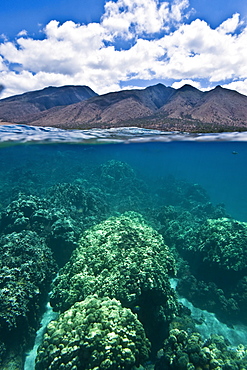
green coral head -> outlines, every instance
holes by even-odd
[[[60,315],[57,320],[53,321],[49,324],[45,335],[43,344],[39,348],[36,363],[36,370],[55,369],[83,369],[87,370],[96,369],[131,369],[135,366],[139,366],[145,362],[148,358],[150,350],[150,344],[146,336],[142,325],[130,309],[123,308],[120,302],[115,299],[103,298],[98,298],[96,295],[87,297],[84,301],[75,303],[71,308]]]

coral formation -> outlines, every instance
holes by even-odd
[[[233,292],[232,293],[232,298],[236,300],[237,301],[239,306],[242,311],[243,312],[247,312],[247,275],[246,275],[240,279],[236,285],[236,286]],[[246,321],[244,315],[241,315],[241,319],[246,322],[247,322],[247,318],[246,316]]]
[[[247,263],[247,223],[227,218],[222,218],[218,219],[208,219],[199,229],[197,233],[197,245],[191,245],[191,250],[196,253],[201,254],[204,263],[216,266],[221,269],[224,270],[240,271],[246,269]]]
[[[247,306],[247,299],[245,279],[247,266],[247,224],[230,218],[223,217],[216,219],[206,219],[200,224],[194,224],[194,228],[185,228],[181,233],[181,238],[179,240],[180,226],[176,232],[175,225],[177,221],[172,221],[168,223],[176,233],[173,234],[168,227],[168,240],[174,248],[173,253],[176,256],[179,280],[177,288],[178,293],[188,299],[196,306],[215,313],[220,320],[230,323],[238,322],[240,317],[242,322],[246,322],[246,316],[244,313]],[[186,261],[181,260],[181,254]]]
[[[216,207],[211,202],[201,203],[196,203],[194,200],[193,203],[186,203],[186,208],[180,205],[175,206],[169,205],[163,206],[153,210],[150,215],[159,226],[159,231],[163,236],[167,244],[174,249],[186,255],[186,251],[190,249],[193,244],[197,245],[198,231],[202,224],[209,219],[218,219],[226,216],[224,208],[220,205]]]
[[[77,222],[72,219],[68,214],[62,211],[56,210],[52,210],[50,214],[52,218],[52,222],[49,226],[49,232],[46,233],[46,240],[49,247],[50,247],[59,266],[63,266],[65,262],[69,259],[72,252],[76,247],[80,232]],[[33,218],[37,218],[37,213],[36,213]]]
[[[107,202],[115,211],[123,213],[123,212],[133,210],[139,210],[152,204],[152,202],[145,183],[137,177],[135,172],[131,166],[125,162],[114,160],[109,160],[98,167],[93,174],[93,182],[97,181],[97,186],[100,188],[107,198]]]
[[[133,178],[135,178],[135,173],[131,166],[130,166],[125,162],[114,160],[110,160],[100,165],[96,172],[99,176],[101,181],[104,185],[105,186],[109,188],[114,188],[114,191],[116,191],[116,188],[121,187],[123,186],[123,182],[128,181]]]
[[[88,216],[104,214],[107,210],[107,205],[104,198],[105,198],[104,194],[97,188],[91,188],[87,190],[79,184],[64,183],[60,183],[55,185],[48,189],[47,193],[47,197],[48,201],[56,207],[64,208],[69,211],[70,216],[75,216],[78,212],[85,217]]]
[[[211,312],[213,312],[223,321],[234,321],[238,320],[240,314],[241,316],[240,308],[238,303],[239,297],[234,298],[233,294],[228,295],[213,282],[206,282],[201,280],[197,280],[193,275],[187,275],[179,279],[177,286],[177,292],[182,296],[186,296],[188,300],[196,306]],[[242,297],[242,301],[244,301],[244,294]]]
[[[247,346],[240,345],[236,348],[230,348],[228,341],[221,336],[213,334],[204,342],[199,333],[194,332],[190,333],[184,330],[180,330],[175,328],[170,330],[169,337],[165,340],[163,348],[158,353],[159,360],[156,365],[155,369],[158,370],[171,369],[192,370],[199,369],[203,370],[214,369],[245,369],[247,362]]]
[[[209,197],[207,193],[203,187],[198,184],[191,183],[181,180],[179,180],[174,177],[170,175],[171,176],[167,176],[160,181],[157,187],[157,192],[162,199],[164,205],[179,206],[185,209],[192,209],[200,204],[207,204],[209,201]]]
[[[97,369],[131,369],[139,366],[145,362],[148,358],[150,347],[149,341],[146,338],[144,330],[141,324],[130,309],[123,308],[118,300],[106,298],[98,298],[95,296],[89,296],[84,301],[76,303],[69,309],[60,315],[57,320],[51,322],[48,326],[43,343],[39,348],[35,370],[78,369],[84,370]]]
[[[60,270],[60,274],[55,281],[54,285],[52,303],[58,308],[63,310],[67,308],[77,300],[82,299],[89,294],[97,292],[100,296],[107,295],[112,295],[122,301],[125,306],[132,306],[137,305],[140,295],[144,292],[153,290],[166,293],[168,278],[170,276],[174,276],[175,270],[174,260],[168,248],[164,243],[162,236],[153,229],[146,225],[143,218],[138,213],[132,212],[128,212],[118,217],[112,217],[107,220],[84,232],[79,246],[74,252],[69,262]],[[55,297],[58,292],[60,298],[57,303]],[[61,294],[65,296],[61,299]]]
[[[11,339],[14,334],[15,342],[23,346],[19,352],[21,357],[33,338],[51,281],[56,270],[52,254],[61,269],[52,287],[51,302],[55,310],[62,312],[57,320],[50,324],[44,341],[39,351],[37,369],[114,368],[135,368],[148,357],[149,346],[141,333],[145,333],[152,343],[151,360],[165,339],[164,347],[160,354],[156,369],[246,369],[246,347],[240,347],[231,352],[222,338],[212,337],[205,343],[196,331],[191,317],[183,318],[182,312],[187,310],[178,303],[169,280],[175,273],[175,258],[178,280],[177,291],[181,296],[186,297],[196,306],[214,312],[222,320],[228,323],[235,319],[246,323],[247,297],[247,224],[230,218],[222,205],[213,205],[204,189],[198,184],[177,179],[167,173],[157,174],[156,178],[149,177],[140,167],[137,174],[129,164],[113,158],[102,164],[102,158],[112,158],[107,154],[101,158],[91,146],[83,151],[74,152],[68,148],[51,155],[50,161],[40,164],[40,157],[29,167],[29,152],[25,154],[25,163],[17,163],[11,170],[0,163],[4,171],[0,174],[2,183],[0,209],[0,278],[0,360],[8,357],[12,344]],[[14,347],[13,356],[17,353]]]
[[[241,322],[246,322],[244,313],[247,306],[247,299],[245,279],[247,267],[247,223],[228,218],[222,204],[215,206],[207,200],[206,196],[199,186],[189,186],[186,182],[183,186],[177,181],[173,190],[172,188],[173,180],[168,189],[174,196],[171,195],[171,201],[176,205],[167,205],[153,210],[149,213],[154,223],[156,220],[157,228],[172,251],[176,259],[177,275],[179,279],[177,290],[180,295],[187,298],[196,306],[217,314],[219,319],[229,323],[237,322],[241,316]],[[182,202],[185,193],[190,196]],[[173,194],[178,189],[178,199]]]
[[[46,199],[42,199],[36,196],[20,193],[17,199],[13,201],[2,211],[0,223],[2,232],[6,234],[13,232],[19,232],[25,230],[31,230],[36,232],[40,235],[45,238],[47,244],[52,250],[59,266],[65,265],[63,264],[68,261],[72,251],[76,248],[79,236],[84,229],[102,219],[103,215],[107,208],[104,200],[100,193],[95,190],[87,191],[79,186],[72,184],[58,184],[49,189]]]
[[[38,327],[43,301],[49,291],[50,283],[56,272],[56,267],[50,250],[39,236],[34,232],[28,231],[18,233],[14,232],[5,236],[2,236],[0,240],[0,336],[6,347],[7,348],[15,343],[24,347],[28,345],[33,338]]]
[[[36,196],[30,195],[28,196],[20,193],[17,199],[11,202],[1,214],[1,229],[4,233],[19,232],[23,230],[27,230],[31,229],[31,220],[32,214],[39,209],[47,209],[47,202],[41,199]]]
[[[10,203],[2,213],[1,216],[1,229],[6,234],[13,232],[20,232],[26,230],[31,230],[44,237],[47,244],[52,250],[59,265],[64,264],[69,258],[73,249],[75,248],[81,230],[65,209],[51,207],[50,202],[31,195],[29,196],[23,194],[19,194],[18,198]]]
[[[169,278],[174,275],[175,271],[174,259],[160,234],[146,224],[141,216],[134,212],[128,212],[118,217],[113,217],[86,231],[80,241],[80,245],[73,253],[70,260],[61,270],[54,282],[51,297],[51,304],[58,310],[64,311],[77,301],[85,299],[88,295],[97,293],[100,297],[107,296],[120,300],[124,307],[128,307],[137,312],[139,318],[143,324],[149,338],[153,336],[158,337],[158,333],[162,331],[165,336],[165,325],[176,313],[178,308],[175,294],[170,285]]]

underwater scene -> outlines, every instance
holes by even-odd
[[[247,369],[247,134],[204,135],[156,134],[147,130],[91,131],[86,138],[69,131],[2,126],[0,145],[0,370],[113,370],[121,369],[174,370]]]

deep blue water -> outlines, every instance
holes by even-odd
[[[97,144],[26,144],[11,146],[1,148],[0,167],[2,188],[9,187],[8,175],[14,176],[15,181],[22,183],[22,175],[25,181],[29,175],[32,186],[39,194],[39,187],[60,182],[69,182],[82,177],[105,162],[111,160],[124,161],[132,167],[140,179],[144,179],[150,186],[150,190],[162,179],[172,176],[179,180],[183,180],[189,183],[201,185],[207,192],[213,204],[224,203],[227,211],[233,217],[242,221],[247,221],[247,198],[246,194],[247,184],[247,142],[236,141],[204,142],[182,141],[174,141],[170,142],[160,142]]]
[[[176,282],[178,295],[181,302],[188,302],[192,313],[190,327],[181,322],[183,314],[178,313],[179,329],[183,328],[189,337],[193,325],[204,335],[200,346],[206,346],[206,335],[223,334],[235,351],[240,341],[246,347],[247,303],[247,133],[200,134],[196,135],[157,132],[152,130],[130,129],[95,130],[82,132],[20,126],[0,126],[0,358],[0,369],[5,369],[16,355],[16,366],[20,369],[24,368],[24,353],[32,348],[42,315],[48,300],[48,292],[53,289],[51,281],[60,270],[70,259],[71,253],[77,248],[81,238],[87,230],[97,225],[102,225],[110,217],[117,219],[126,212],[134,211],[143,217],[147,225],[161,235],[173,255],[177,271]],[[169,325],[177,325],[170,320],[163,322],[162,330],[155,339],[143,311],[142,300],[133,306],[127,305],[138,316],[150,338],[152,345],[152,354],[149,360],[160,370],[171,368],[161,359],[157,360],[156,353],[163,345],[168,347]],[[24,370],[30,370],[35,368],[33,357],[26,366]],[[247,346],[240,358],[247,363]],[[194,320],[192,304],[199,309]],[[202,365],[194,363],[191,358],[191,365],[205,369]],[[54,307],[64,304],[53,299]],[[161,293],[156,296],[151,295],[150,305]],[[46,369],[46,365],[38,365],[37,370]],[[205,318],[210,311],[210,326]],[[213,316],[217,321],[217,329],[212,322]],[[12,341],[13,334],[17,339],[13,346]],[[17,353],[24,351],[19,359]],[[181,368],[175,365],[170,369]],[[239,368],[244,365],[238,361]]]

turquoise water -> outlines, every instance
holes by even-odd
[[[61,318],[77,302],[83,302],[80,310],[89,310],[88,306],[109,307],[108,303],[86,302],[95,293],[99,299],[117,299],[124,309],[128,308],[143,328],[145,335],[151,343],[151,352],[147,348],[144,340],[138,353],[147,352],[147,356],[130,353],[140,341],[126,336],[125,341],[133,344],[115,348],[112,343],[99,348],[105,340],[103,326],[91,344],[95,354],[86,345],[86,334],[72,354],[70,344],[76,339],[71,335],[64,344],[61,326],[48,348],[40,346],[36,369],[132,368],[141,365],[158,369],[208,368],[210,360],[216,363],[209,368],[224,368],[222,363],[229,362],[229,368],[240,368],[247,365],[246,333],[247,285],[247,149],[247,134],[186,135],[137,129],[95,130],[84,132],[67,132],[60,130],[33,128],[22,126],[2,126],[0,132],[0,197],[1,229],[0,250],[1,256],[0,275],[0,357],[2,369],[14,363],[17,368],[24,368],[25,353],[31,349],[50,293],[51,305]],[[202,313],[201,324],[193,316],[193,312],[178,303],[183,297],[203,312],[209,312],[225,326],[231,327],[231,340],[226,330],[212,329]],[[195,354],[187,344],[194,340],[203,323],[202,339],[198,339]],[[95,318],[85,330],[85,324],[75,323],[91,337]],[[169,282],[171,278],[176,278],[176,294]],[[113,268],[108,255],[114,255],[116,263]],[[82,264],[78,272],[75,266],[88,258],[89,262]],[[121,336],[115,327],[111,327],[109,332]],[[127,254],[118,252],[120,248],[129,250]],[[102,320],[111,322],[107,313]],[[70,354],[60,351],[67,346]],[[226,337],[209,337],[221,333]],[[133,269],[127,275],[128,263]],[[96,282],[87,285],[86,278]],[[115,285],[111,285],[114,270]],[[91,246],[96,249],[88,256]],[[103,269],[105,277],[100,284]],[[224,355],[216,354],[218,348]],[[116,271],[125,278],[120,279]],[[233,340],[234,329],[237,340]],[[171,345],[173,339],[178,345]],[[78,247],[85,244],[87,248]]]

